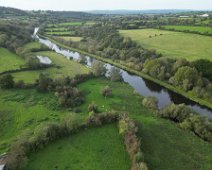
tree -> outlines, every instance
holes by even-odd
[[[105,75],[106,71],[106,68],[105,68],[103,63],[99,61],[94,61],[92,64],[92,71],[95,76],[101,76]]]
[[[212,62],[208,60],[202,59],[198,60],[193,62],[193,63],[195,67],[198,71],[202,73],[202,75],[208,79],[208,80],[212,82]]]
[[[102,90],[101,93],[104,97],[108,97],[112,95],[112,90],[109,86],[105,86]]]
[[[9,74],[5,75],[3,75],[0,79],[0,87],[3,88],[13,88],[15,83],[14,80],[13,76],[12,76]]]
[[[148,108],[154,109],[158,109],[158,102],[156,98],[154,97],[150,97],[152,96],[148,97],[145,97],[142,102],[143,105]]]
[[[26,66],[30,68],[35,69],[39,68],[41,66],[40,62],[37,58],[33,57],[28,57],[27,59]]]
[[[110,80],[114,82],[118,81],[122,81],[123,80],[122,76],[122,72],[121,74],[120,69],[113,67],[112,67],[110,71]]]
[[[85,56],[84,55],[80,55],[80,59],[79,57],[78,62],[82,64],[86,64],[87,62],[87,60]]]
[[[89,103],[88,110],[90,112],[98,113],[98,107],[93,101],[90,105]]]
[[[52,81],[48,76],[49,75],[41,73],[39,76],[39,79],[37,81],[38,85],[37,86],[37,90],[40,91],[47,91],[48,90],[50,85],[51,85]]]
[[[174,85],[182,87],[184,90],[189,91],[187,90],[192,90],[194,86],[201,84],[201,80],[199,79],[201,79],[197,70],[195,69],[197,68],[193,68],[188,66],[184,66],[178,69],[178,70],[172,78],[170,79],[170,83],[174,84]]]

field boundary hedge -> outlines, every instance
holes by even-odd
[[[31,134],[28,134],[22,137],[20,136],[12,146],[8,155],[6,166],[6,170],[18,170],[22,168],[25,164],[27,159],[30,154],[39,150],[43,148],[52,142],[64,137],[78,133],[84,129],[98,127],[106,124],[118,122],[119,126],[118,126],[120,134],[122,135],[127,151],[132,162],[132,170],[139,170],[142,168],[146,168],[142,170],[148,170],[147,166],[144,162],[143,154],[140,149],[140,141],[137,135],[138,128],[133,120],[129,120],[128,114],[119,113],[115,112],[109,112],[105,113],[91,115],[85,122],[80,122],[75,120],[71,117],[67,118],[63,121],[59,123],[49,123],[35,136]]]

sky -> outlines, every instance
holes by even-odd
[[[212,10],[212,0],[0,0],[0,6],[14,7],[17,8],[27,10],[40,10],[38,9],[45,10],[55,10],[78,11],[99,10],[110,10],[119,9],[136,10],[159,9],[183,9],[206,10]]]

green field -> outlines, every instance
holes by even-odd
[[[82,39],[82,37],[78,37],[64,36],[60,36],[62,37],[57,37],[62,39],[66,41],[80,42]]]
[[[175,29],[177,31],[188,31],[186,30],[191,31],[193,31],[201,33],[205,33],[207,32],[208,34],[212,34],[212,27],[195,26],[186,26],[172,25],[167,25],[169,26],[164,26],[161,28],[170,29]]]
[[[14,139],[24,131],[33,129],[41,123],[48,121],[55,121],[59,120],[66,115],[71,113],[64,109],[59,109],[57,103],[57,99],[54,94],[46,93],[39,93],[34,90],[20,90],[16,89],[10,90],[0,90],[0,112],[1,116],[0,123],[0,153],[5,151],[10,143]]]
[[[59,140],[51,144],[44,149],[34,154],[30,157],[28,161],[28,165],[23,170],[47,170],[53,169],[58,165],[58,169],[69,170],[103,170],[130,170],[130,162],[123,143],[118,133],[116,125],[106,125],[102,127],[93,129],[88,129],[70,137]]]
[[[127,111],[130,113],[130,117],[138,121],[140,129],[139,133],[141,138],[142,150],[144,151],[145,159],[150,169],[155,170],[161,170],[170,169],[174,170],[185,169],[203,169],[208,170],[211,168],[212,154],[212,148],[211,146],[189,132],[183,130],[177,127],[174,123],[158,118],[154,117],[152,111],[147,109],[142,106],[142,97],[135,93],[127,84],[123,83],[116,83],[108,81],[104,79],[93,79],[79,85],[80,89],[86,92],[86,103],[80,107],[82,112],[87,112],[87,107],[92,101],[96,103],[99,107],[99,111],[116,110]],[[106,85],[110,86],[113,90],[113,96],[108,98],[104,98],[100,93],[101,89]]]
[[[54,65],[59,66],[59,68],[53,67],[47,68],[49,69],[31,71],[27,71],[15,73],[11,74],[14,76],[15,80],[16,81],[20,80],[24,80],[25,83],[33,83],[38,78],[41,73],[46,73],[52,78],[58,78],[66,76],[74,77],[77,74],[84,74],[89,72],[89,69],[86,67],[80,64],[75,61],[66,59],[65,57],[61,55],[51,51],[46,51],[42,52],[32,53],[35,55],[45,56],[49,57],[52,61]]]
[[[44,32],[48,35],[61,35],[59,36],[66,35],[73,35],[76,33],[73,31],[58,31],[50,32],[52,31],[48,32]]]
[[[59,27],[57,28],[48,28],[44,30],[47,32],[54,32],[57,31],[55,32],[62,31],[67,31],[67,28],[61,27],[62,28]]]
[[[99,107],[100,111],[116,110],[127,111],[130,113],[130,117],[138,121],[139,129],[139,136],[141,137],[142,149],[145,155],[145,159],[150,169],[155,170],[174,169],[172,170],[187,169],[201,169],[208,170],[211,168],[212,154],[212,147],[201,139],[194,135],[177,127],[176,124],[170,122],[153,116],[153,111],[147,109],[142,106],[142,97],[137,94],[126,83],[112,82],[103,78],[88,80],[77,87],[86,94],[85,103],[78,108],[82,111],[76,115],[86,117],[87,117],[88,113],[87,107],[91,102],[95,102]],[[6,115],[4,119],[9,120],[2,124],[4,130],[0,132],[1,134],[1,151],[4,151],[6,147],[4,143],[10,143],[12,139],[26,129],[31,129],[43,122],[59,120],[69,113],[68,111],[57,108],[56,100],[53,94],[42,94],[32,90],[17,90],[15,89],[10,91],[1,91],[0,105],[0,111]],[[40,162],[39,166],[42,168],[48,168],[45,166],[53,166],[56,160],[58,160],[57,164],[61,166],[69,166],[66,157],[62,157],[58,158],[53,156],[49,156],[48,153],[51,155],[56,153],[55,149],[62,145],[67,143],[67,139],[62,139],[57,142],[49,145],[46,149],[40,151],[32,155],[29,160],[29,167],[36,166],[37,162]],[[90,142],[82,136],[82,140],[75,142],[80,144],[76,153],[73,153],[74,151],[62,149],[56,152],[59,154],[65,155],[71,152],[78,160],[78,153],[82,152],[82,153],[86,152],[86,144],[83,145],[79,142]],[[100,93],[101,89],[107,85],[109,85],[113,91],[112,97],[105,98]],[[102,141],[102,136],[94,140],[91,136],[90,139],[96,145],[101,145]],[[115,143],[114,138],[109,137],[103,142],[111,143]],[[117,159],[122,159],[124,154],[121,154]],[[71,163],[75,159],[71,157],[69,160]],[[97,155],[99,154],[93,150],[92,154]],[[87,160],[86,154],[84,158],[81,162]],[[74,141],[78,140],[73,137],[69,137]],[[94,166],[89,163],[88,166]],[[94,129],[93,133],[97,134]],[[49,165],[45,164],[50,161]],[[110,159],[114,159],[113,155]],[[69,144],[67,147],[71,147]],[[117,166],[112,164],[111,166]],[[80,136],[84,134],[79,134]]]
[[[87,21],[85,22],[67,22],[56,24],[48,24],[47,26],[48,28],[52,28],[52,27],[56,29],[60,27],[76,26],[80,26],[84,24],[87,25],[93,25],[96,23],[92,21]]]
[[[54,24],[50,24],[46,27],[60,27],[73,26],[81,26],[82,24],[82,22],[66,22],[64,23]]]
[[[185,58],[189,60],[206,59],[212,61],[212,55],[211,57],[212,51],[212,37],[204,36],[201,35],[184,33],[171,31],[166,31],[155,29],[144,29],[140,30],[120,30],[120,34],[126,37],[130,37],[139,44],[145,48],[151,49],[155,49],[158,52],[164,54],[162,55],[168,57],[181,58]]]
[[[11,52],[4,48],[1,48],[0,46],[0,72],[6,71],[10,70],[19,69],[21,65],[24,65],[25,63],[24,59],[17,55]]]

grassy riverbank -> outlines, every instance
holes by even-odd
[[[154,78],[148,75],[138,71],[132,69],[126,66],[125,66],[118,61],[113,61],[109,59],[103,58],[99,56],[92,54],[89,53],[81,50],[72,48],[65,45],[52,39],[52,38],[45,36],[42,37],[49,39],[50,40],[61,47],[67,49],[75,51],[85,55],[88,55],[99,60],[103,62],[106,62],[118,67],[125,70],[130,72],[131,73],[138,75],[144,78],[152,81],[166,88],[183,96],[203,106],[205,106],[212,109],[212,103],[209,102],[205,100],[199,98],[189,93],[182,90],[167,83]]]

